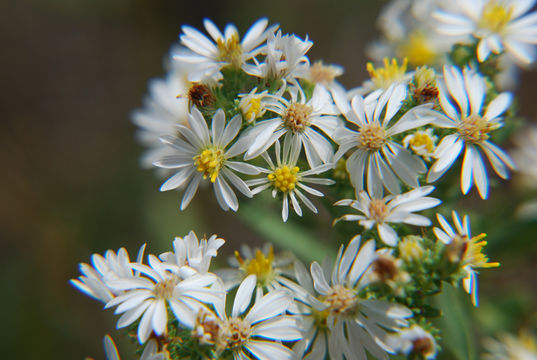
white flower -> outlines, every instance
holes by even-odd
[[[498,147],[488,140],[491,132],[502,126],[501,115],[508,109],[513,96],[509,93],[503,93],[495,97],[483,110],[486,93],[486,85],[485,80],[481,75],[466,68],[462,72],[456,67],[445,67],[444,70],[445,86],[439,82],[439,101],[445,116],[439,113],[435,125],[445,128],[452,128],[458,132],[445,136],[437,146],[434,156],[437,160],[430,169],[427,179],[428,182],[434,182],[445,173],[465,148],[461,174],[461,189],[463,194],[467,194],[475,181],[480,197],[487,199],[489,184],[484,162],[479,150],[483,151],[497,174],[505,180],[508,176],[508,168],[513,170],[514,164],[507,154]],[[454,100],[456,104],[449,100],[449,96]]]
[[[125,292],[107,303],[106,308],[117,306],[115,313],[122,314],[117,323],[117,328],[122,328],[131,324],[141,317],[137,333],[140,344],[145,343],[152,332],[158,335],[166,334],[168,321],[167,306],[169,306],[178,321],[191,328],[195,321],[195,317],[203,303],[215,303],[221,301],[222,293],[213,289],[209,288],[217,279],[214,274],[192,274],[195,270],[188,267],[180,268],[171,264],[162,263],[154,255],[149,255],[149,266],[136,263],[131,264],[132,268],[142,274],[136,278],[124,278],[107,281],[108,286]]]
[[[436,357],[437,347],[436,342],[431,334],[418,325],[412,325],[410,328],[401,330],[400,332],[388,336],[387,342],[396,352],[407,356],[411,354],[420,355],[426,359],[433,359]]]
[[[316,262],[311,264],[311,277],[304,267],[297,263],[295,268],[300,287],[289,280],[286,285],[292,290],[299,305],[301,326],[305,333],[304,339],[293,346],[298,358],[323,359],[328,355],[330,359],[342,359],[344,355],[347,360],[366,359],[366,351],[378,359],[387,359],[386,353],[394,352],[385,342],[389,331],[398,331],[401,326],[407,326],[406,318],[412,316],[412,312],[403,306],[380,300],[362,298],[359,293],[368,283],[364,275],[374,258],[375,250],[374,240],[365,243],[360,250],[360,236],[355,236],[345,250],[341,247],[333,270],[321,266]]]
[[[294,275],[293,264],[295,258],[289,253],[280,253],[275,256],[273,248],[271,244],[265,244],[264,249],[252,248],[246,245],[242,245],[239,252],[236,250],[234,256],[230,258],[228,262],[234,268],[220,269],[215,272],[224,280],[226,291],[240,284],[243,279],[250,275],[256,275],[257,283],[257,287],[270,291],[280,287],[280,281],[283,275],[292,277]]]
[[[425,196],[434,190],[434,186],[425,186],[417,188],[406,193],[394,196],[392,195],[382,198],[371,197],[364,191],[359,192],[356,200],[345,199],[337,202],[333,205],[342,206],[349,206],[359,211],[362,215],[348,214],[343,216],[335,220],[334,223],[340,220],[351,221],[358,221],[360,225],[369,230],[375,225],[378,233],[382,241],[389,246],[395,246],[400,238],[395,231],[388,223],[401,223],[418,226],[431,226],[431,220],[423,215],[414,214],[413,212],[428,209],[439,205],[441,201],[435,198]]]
[[[301,200],[312,212],[317,213],[316,207],[306,196],[301,190],[314,196],[322,197],[323,193],[305,184],[309,183],[323,185],[330,185],[335,184],[333,180],[329,179],[310,177],[312,175],[317,175],[326,171],[332,168],[334,164],[325,164],[303,171],[296,165],[299,157],[301,145],[298,139],[292,135],[284,138],[283,151],[282,155],[279,141],[276,141],[275,149],[276,159],[276,164],[274,164],[266,152],[262,154],[263,159],[268,163],[270,169],[262,169],[261,172],[268,175],[263,178],[250,180],[246,181],[249,186],[258,186],[252,190],[252,194],[256,194],[268,188],[272,187],[272,196],[275,198],[278,193],[283,194],[282,214],[282,218],[284,222],[288,220],[289,206],[289,200],[297,216],[302,216],[302,210],[297,200]]]
[[[230,349],[235,360],[255,359],[260,360],[283,359],[294,359],[292,351],[280,342],[285,341],[295,341],[301,338],[301,333],[298,329],[295,318],[285,313],[293,301],[287,290],[273,290],[262,296],[257,292],[255,302],[251,305],[252,296],[256,287],[256,275],[250,275],[242,282],[237,291],[232,308],[231,316],[227,316],[225,312],[225,301],[215,305],[216,311],[220,320],[215,326],[215,317],[210,317],[210,328],[215,329],[208,337],[217,344],[217,350],[224,351]],[[196,328],[197,333],[205,334],[211,330],[203,328],[203,324],[198,321]]]
[[[338,65],[325,64],[321,61],[317,61],[309,66],[303,69],[308,71],[300,77],[314,84],[319,84],[325,87],[330,90],[335,87],[343,89],[342,85],[334,79],[340,76],[344,73],[344,68]]]
[[[452,216],[456,231],[453,229],[442,215],[437,214],[437,219],[443,229],[435,227],[433,230],[437,238],[446,244],[446,255],[449,261],[455,263],[459,263],[466,275],[463,281],[463,285],[466,292],[472,296],[472,301],[475,306],[478,306],[478,289],[476,268],[485,268],[498,267],[500,263],[494,262],[489,262],[488,258],[482,251],[487,243],[483,238],[487,235],[483,233],[474,237],[471,236],[469,220],[467,214],[463,218],[462,223],[457,213],[453,210]]]
[[[150,339],[145,346],[142,354],[139,360],[165,360],[169,359],[169,355],[164,349],[162,352],[158,352],[158,347],[157,343],[154,339]],[[104,338],[104,344],[105,352],[107,360],[121,360],[115,344],[112,338],[108,334]]]
[[[251,143],[244,159],[255,158],[265,151],[278,139],[283,136],[287,137],[296,136],[303,145],[308,163],[312,167],[331,162],[333,157],[333,148],[330,142],[321,134],[323,133],[330,138],[340,123],[335,115],[339,113],[333,102],[329,92],[321,85],[317,85],[310,100],[306,101],[305,95],[300,86],[287,88],[291,97],[290,101],[278,94],[271,99],[267,99],[265,103],[266,108],[278,116],[257,122],[245,136],[250,139]]]
[[[434,135],[432,128],[428,128],[424,130],[418,130],[413,133],[406,136],[403,140],[403,144],[406,148],[410,148],[416,154],[422,157],[427,161],[430,161],[430,159],[434,154],[436,147],[437,136]]]
[[[93,254],[91,258],[93,266],[82,262],[79,266],[82,275],[77,279],[71,279],[70,283],[85,294],[94,298],[105,304],[123,291],[109,287],[107,282],[111,280],[116,280],[122,278],[133,278],[138,275],[131,270],[129,256],[125,248],[120,248],[117,253],[111,250],[106,252],[104,257],[99,254]],[[145,248],[145,244],[139,250],[137,259],[138,263],[142,261]]]
[[[226,124],[224,113],[222,109],[217,110],[212,120],[212,124],[210,132],[203,116],[197,108],[193,107],[188,117],[188,126],[176,125],[181,138],[164,135],[161,140],[175,149],[174,154],[165,157],[154,163],[155,166],[170,169],[179,169],[177,173],[164,182],[159,190],[163,191],[172,190],[187,184],[181,203],[181,211],[186,208],[194,196],[202,179],[210,178],[218,202],[222,209],[226,211],[231,208],[235,212],[238,208],[238,200],[228,181],[247,197],[252,197],[252,193],[243,180],[232,172],[235,171],[246,174],[254,175],[259,173],[259,169],[252,165],[230,159],[243,153],[246,149],[246,143],[239,141],[227,148],[239,132],[242,122],[240,115],[235,116]]]
[[[534,336],[526,332],[522,332],[518,337],[507,333],[500,334],[499,340],[488,338],[482,343],[488,352],[482,356],[482,360],[537,360],[537,342]]]
[[[419,174],[426,172],[426,167],[422,160],[394,141],[391,137],[404,132],[425,125],[431,121],[432,117],[420,117],[421,107],[412,108],[394,123],[390,123],[393,117],[398,113],[407,94],[406,86],[400,84],[391,86],[376,99],[377,94],[372,94],[365,99],[357,94],[352,100],[352,107],[345,98],[335,95],[336,103],[347,120],[358,127],[358,132],[345,128],[339,128],[334,135],[334,140],[340,145],[335,157],[339,158],[349,151],[352,151],[346,162],[346,167],[352,184],[357,192],[364,189],[364,178],[366,179],[368,193],[376,197],[382,196],[384,186],[391,193],[395,194],[400,193],[399,179],[414,188],[419,186],[418,179]]]
[[[283,36],[280,30],[275,35],[272,31],[268,36],[266,47],[263,49],[262,54],[266,56],[261,64],[256,58],[253,58],[254,64],[247,64],[242,68],[245,72],[253,76],[273,80],[284,80],[293,84],[298,85],[296,78],[304,75],[306,70],[309,66],[309,60],[306,54],[313,44],[307,37],[303,40],[296,36],[287,34]]]
[[[200,240],[199,241],[194,232],[190,231],[184,238],[176,237],[173,243],[174,252],[165,252],[159,256],[162,261],[176,265],[180,267],[186,265],[194,269],[199,273],[208,273],[212,258],[217,256],[217,251],[225,242],[225,240],[216,236],[218,235],[213,235],[208,239],[205,237]]]
[[[260,93],[256,93],[258,88],[254,88],[247,94],[242,94],[238,95],[240,99],[239,103],[239,107],[242,113],[244,118],[248,123],[252,123],[257,119],[263,116],[267,110],[266,106],[266,102],[268,91],[268,89]]]
[[[477,57],[480,62],[485,61],[491,53],[499,54],[504,51],[511,54],[522,63],[529,64],[534,60],[535,52],[535,45],[537,41],[537,13],[526,14],[533,8],[535,1],[529,0],[476,0],[472,1],[460,0],[454,0],[446,11],[438,10],[433,15],[435,19],[439,21],[438,31],[444,34],[457,36],[466,35],[471,35],[479,39],[477,50]]]
[[[172,153],[172,149],[161,142],[159,138],[163,135],[174,135],[176,132],[176,124],[186,124],[189,108],[187,96],[180,96],[188,93],[191,84],[187,79],[187,75],[191,67],[184,64],[181,66],[175,66],[167,75],[165,79],[154,79],[149,82],[149,94],[144,101],[144,109],[136,110],[131,116],[133,123],[138,127],[137,138],[147,149],[142,156],[141,161],[141,165],[146,168],[150,168],[153,162],[163,157]]]
[[[365,81],[362,86],[349,90],[346,98],[351,98],[357,95],[373,94],[378,97],[381,92],[389,89],[392,85],[401,84],[407,85],[411,81],[415,71],[407,72],[408,59],[405,57],[399,66],[396,58],[392,58],[391,62],[386,56],[383,60],[383,66],[375,67],[370,61],[366,67],[370,77],[370,79]]]
[[[240,42],[238,31],[234,25],[228,24],[225,29],[223,35],[209,18],[204,20],[204,26],[211,37],[213,41],[194,28],[187,26],[182,27],[183,34],[180,35],[180,42],[191,50],[196,54],[184,53],[175,54],[174,58],[178,61],[195,64],[197,68],[189,74],[189,81],[199,81],[216,76],[221,76],[220,71],[224,66],[230,65],[236,68],[244,67],[246,61],[252,58],[261,52],[264,47],[263,43],[269,35],[273,34],[278,25],[271,26],[267,29],[268,21],[266,18],[262,18],[252,25],[242,40]]]

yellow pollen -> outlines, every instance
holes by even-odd
[[[305,104],[297,103],[292,103],[288,108],[283,116],[283,120],[286,126],[295,133],[304,131],[310,124],[310,120],[309,118],[313,110],[311,107]]]
[[[360,148],[365,149],[371,151],[377,151],[383,146],[386,141],[386,134],[384,128],[379,125],[375,123],[371,123],[363,126],[360,128],[358,138],[358,144]]]
[[[193,158],[194,162],[197,167],[197,171],[203,173],[203,179],[210,177],[210,181],[214,183],[224,162],[224,150],[217,148],[207,148]]]
[[[512,18],[513,10],[513,5],[507,6],[500,3],[496,0],[489,0],[483,9],[480,21],[479,22],[479,27],[498,33],[503,31],[506,27]]]
[[[267,175],[268,180],[272,182],[275,188],[282,192],[287,192],[291,191],[295,188],[298,181],[297,173],[301,170],[296,166],[291,168],[287,165],[285,165],[275,169],[273,173]]]
[[[372,81],[376,88],[387,88],[393,83],[402,80],[404,77],[407,69],[408,59],[404,58],[402,63],[400,66],[394,57],[390,62],[388,58],[384,58],[383,63],[384,63],[384,67],[375,68],[371,62],[367,64],[366,68],[370,76]]]
[[[173,291],[178,282],[177,278],[173,277],[159,282],[154,286],[153,291],[154,296],[158,299],[169,299],[173,296]]]
[[[498,128],[499,124],[490,123],[486,120],[477,114],[473,114],[466,118],[462,119],[461,123],[459,124],[458,131],[460,135],[466,142],[473,143],[480,143],[488,139],[489,139],[489,133],[497,128]]]
[[[234,348],[242,346],[248,339],[250,337],[251,327],[246,320],[239,318],[228,318],[223,325],[223,330],[222,335],[224,339],[227,344],[227,348]]]
[[[385,203],[386,202],[382,199],[372,199],[369,205],[369,208],[370,218],[374,219],[377,223],[382,223],[389,213],[389,210]]]
[[[418,148],[423,147],[430,153],[434,151],[434,143],[432,138],[427,133],[423,132],[415,132],[409,141],[410,146],[414,148]]]
[[[420,242],[420,238],[413,235],[404,237],[399,243],[398,246],[399,252],[399,256],[404,260],[408,262],[414,260],[418,260],[422,258],[424,250]]]
[[[217,60],[227,62],[233,66],[238,68],[241,64],[242,50],[238,35],[239,34],[234,33],[228,40],[218,39],[217,45],[219,52]]]
[[[406,42],[401,45],[398,50],[398,54],[400,57],[408,59],[409,63],[415,66],[421,66],[433,63],[438,54],[431,50],[431,45],[428,40],[425,34],[419,31],[413,31],[409,36]]]
[[[273,270],[274,252],[272,246],[269,249],[267,257],[265,256],[261,250],[257,249],[255,253],[255,258],[244,260],[236,250],[235,252],[235,256],[240,264],[240,268],[244,271],[246,275],[250,275],[255,274],[258,282],[262,284],[266,284],[272,280],[273,276]]]
[[[310,73],[312,81],[316,83],[328,84],[334,81],[334,80],[338,75],[331,66],[325,66],[322,61],[316,61],[310,68]]]
[[[357,309],[358,301],[356,295],[356,291],[352,289],[347,288],[341,285],[335,285],[332,289],[331,293],[323,297],[322,300],[328,306],[327,310],[331,313],[337,315],[349,315],[354,313]]]

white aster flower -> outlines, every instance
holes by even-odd
[[[431,334],[418,325],[414,324],[409,329],[404,329],[393,335],[389,335],[387,341],[390,346],[398,353],[406,355],[414,355],[421,356],[425,359],[435,359],[437,351],[437,347],[436,342]]]
[[[268,174],[263,178],[250,180],[246,181],[249,186],[258,186],[252,190],[252,194],[256,194],[268,188],[272,188],[272,196],[275,198],[277,194],[283,195],[282,214],[282,218],[284,222],[288,220],[289,206],[290,201],[296,214],[302,217],[302,211],[298,200],[302,201],[312,212],[317,213],[316,207],[306,196],[302,191],[314,196],[323,197],[323,193],[305,184],[307,183],[322,185],[331,185],[335,183],[333,180],[323,178],[311,177],[311,175],[318,175],[332,168],[334,164],[325,164],[303,171],[296,165],[300,154],[301,145],[298,139],[292,135],[284,138],[283,151],[282,155],[279,140],[275,143],[276,164],[274,164],[270,157],[266,152],[261,155],[271,169],[261,169],[261,173]]]
[[[418,157],[413,155],[406,149],[394,141],[392,137],[409,130],[428,124],[433,118],[420,115],[421,107],[414,107],[395,122],[391,123],[392,118],[398,113],[407,94],[406,85],[391,85],[377,100],[376,95],[372,94],[365,99],[357,94],[352,100],[352,107],[346,99],[338,95],[335,96],[336,103],[347,120],[358,127],[358,131],[342,128],[337,129],[334,135],[334,140],[339,144],[339,148],[335,155],[336,159],[351,151],[346,163],[351,182],[357,193],[364,188],[364,182],[367,182],[367,190],[372,196],[379,197],[383,195],[383,186],[391,193],[395,194],[400,193],[400,179],[411,187],[419,187],[418,175],[427,172],[424,162]]]
[[[455,263],[459,263],[466,275],[463,281],[463,286],[466,292],[472,296],[472,301],[475,306],[478,306],[478,294],[477,274],[475,269],[497,267],[501,264],[497,262],[490,262],[487,256],[482,252],[487,243],[483,238],[487,235],[483,233],[474,237],[471,236],[469,219],[467,215],[463,216],[462,223],[457,213],[453,210],[452,214],[453,222],[455,226],[455,231],[441,214],[437,214],[437,219],[443,229],[435,227],[433,230],[437,238],[446,244],[446,255],[449,261]]]
[[[252,141],[245,156],[245,160],[255,158],[265,151],[281,137],[297,137],[303,145],[308,163],[312,167],[333,161],[333,148],[330,142],[322,133],[331,138],[339,123],[336,116],[339,112],[333,102],[329,92],[321,85],[317,85],[310,100],[306,101],[305,95],[300,86],[287,88],[292,99],[286,100],[282,95],[278,94],[271,99],[266,100],[265,107],[270,111],[276,114],[276,117],[258,122],[249,131],[245,136]]]
[[[125,248],[120,248],[117,253],[111,250],[106,252],[104,257],[99,254],[93,254],[91,258],[92,262],[92,266],[83,262],[79,266],[82,275],[77,279],[71,279],[70,283],[85,294],[105,303],[111,300],[116,296],[122,293],[123,291],[109,287],[107,282],[111,280],[116,280],[122,278],[133,278],[137,276],[137,273],[132,271],[130,266],[131,262],[128,253]],[[139,250],[137,258],[137,262],[142,262],[145,244]]]
[[[427,182],[434,182],[445,173],[465,148],[461,174],[461,189],[463,194],[467,194],[475,181],[478,190],[481,198],[486,199],[488,195],[489,183],[484,162],[479,150],[485,153],[495,172],[505,180],[508,176],[508,168],[513,170],[514,164],[507,154],[498,147],[488,140],[491,132],[503,125],[500,117],[509,107],[513,96],[509,93],[503,93],[494,98],[484,110],[486,91],[485,79],[481,75],[466,68],[462,72],[456,67],[445,67],[444,68],[445,86],[440,82],[439,102],[445,115],[438,113],[439,117],[435,122],[438,127],[456,129],[456,133],[445,136],[437,146],[434,156],[437,160],[430,169],[427,178]]]
[[[257,93],[257,88],[253,88],[248,94],[242,94],[238,95],[240,99],[239,103],[239,107],[242,113],[245,120],[249,123],[253,123],[257,119],[263,116],[267,110],[266,106],[268,90],[262,91],[261,93]]]
[[[371,94],[378,97],[382,91],[384,91],[397,84],[402,84],[407,85],[412,79],[414,72],[407,72],[408,59],[404,58],[400,65],[396,58],[388,59],[386,56],[383,60],[383,66],[374,67],[373,63],[369,62],[366,67],[370,77],[370,79],[365,81],[362,86],[349,90],[347,97],[351,98],[357,95],[362,95]]]
[[[169,355],[165,349],[158,353],[158,345],[155,339],[150,339],[145,346],[141,356],[139,360],[165,360],[169,359]],[[112,338],[108,334],[104,338],[104,343],[105,353],[107,360],[121,360],[115,344]]]
[[[272,32],[268,35],[266,46],[261,53],[265,56],[263,62],[259,62],[256,58],[252,59],[255,64],[247,64],[242,68],[245,72],[253,76],[273,80],[282,80],[297,85],[296,78],[303,77],[309,65],[309,60],[306,54],[313,44],[307,37],[303,40],[293,34],[282,35],[281,30],[276,33]]]
[[[175,149],[174,155],[169,155],[154,163],[155,166],[168,169],[178,169],[177,173],[162,184],[160,190],[165,191],[175,189],[187,184],[181,203],[181,211],[186,208],[194,196],[202,179],[210,178],[218,202],[222,209],[226,211],[231,208],[235,212],[238,208],[238,200],[228,181],[243,194],[248,197],[252,197],[252,193],[244,181],[236,175],[233,171],[252,175],[259,174],[259,169],[251,164],[229,160],[241,154],[247,149],[244,142],[238,141],[229,146],[238,133],[242,123],[240,115],[235,116],[226,124],[225,116],[223,110],[218,109],[213,117],[210,132],[202,114],[197,108],[193,107],[188,117],[189,126],[177,125],[178,131],[181,137],[165,136],[160,139]]]
[[[500,334],[499,340],[489,338],[484,340],[483,344],[487,351],[482,357],[483,360],[537,360],[537,342],[534,336],[526,332],[522,332],[518,337],[507,333]]]
[[[434,18],[440,22],[437,29],[441,33],[454,36],[471,35],[479,40],[477,47],[477,57],[480,62],[485,61],[491,53],[499,54],[505,52],[511,54],[522,63],[529,64],[534,60],[537,40],[537,12],[528,14],[535,4],[535,0],[476,0],[472,1],[460,0],[454,0],[447,10],[438,10],[433,14]]]
[[[273,290],[262,296],[257,294],[253,306],[251,303],[257,281],[255,275],[249,275],[241,284],[236,293],[230,316],[226,315],[224,301],[215,305],[218,318],[214,316],[206,316],[198,317],[195,328],[196,334],[203,334],[204,338],[216,344],[217,351],[221,353],[227,350],[231,351],[235,360],[255,359],[260,360],[283,359],[294,359],[292,351],[280,342],[285,341],[295,341],[301,338],[301,333],[298,329],[295,318],[285,313],[293,301],[287,290]]]
[[[209,287],[218,279],[214,274],[191,274],[196,271],[188,267],[180,268],[172,264],[161,263],[156,256],[149,255],[149,266],[142,264],[134,263],[129,266],[142,274],[136,278],[124,278],[108,281],[108,286],[124,292],[108,302],[106,308],[117,306],[115,313],[122,314],[117,323],[117,328],[122,328],[131,324],[141,317],[137,333],[140,344],[145,343],[152,332],[159,336],[167,333],[168,316],[167,311],[168,305],[178,321],[191,328],[195,321],[195,317],[203,303],[209,303],[213,304],[222,301],[222,293]]]
[[[426,196],[434,190],[434,186],[424,186],[415,189],[403,194],[381,198],[370,197],[367,192],[362,190],[358,193],[357,200],[346,199],[338,201],[333,205],[342,206],[349,206],[361,213],[360,215],[350,214],[345,215],[335,220],[334,223],[341,220],[350,221],[356,221],[367,230],[371,229],[375,224],[378,233],[382,241],[389,246],[396,246],[399,238],[396,232],[388,223],[401,223],[418,226],[430,226],[432,222],[430,219],[422,215],[415,214],[412,212],[428,209],[439,205],[441,200]]]
[[[217,256],[217,251],[225,242],[225,240],[214,235],[210,236],[208,240],[205,236],[200,241],[194,232],[190,231],[187,235],[182,238],[177,236],[173,242],[174,251],[164,253],[159,256],[163,262],[170,263],[181,267],[186,265],[203,274],[208,272],[212,258]]]
[[[235,251],[235,254],[228,261],[232,268],[222,269],[217,270],[216,273],[222,278],[226,290],[233,288],[241,283],[243,279],[250,275],[256,275],[257,283],[257,288],[266,289],[269,291],[279,288],[282,275],[289,277],[294,276],[293,263],[295,259],[291,253],[280,253],[275,256],[273,246],[266,243],[262,249],[256,248],[252,248],[247,245],[242,245],[240,251]]]
[[[184,53],[178,53],[173,58],[179,61],[194,64],[197,68],[189,74],[189,81],[199,81],[219,75],[221,78],[220,70],[225,66],[230,65],[236,68],[244,67],[246,61],[254,57],[262,51],[265,45],[263,45],[269,35],[273,34],[279,25],[273,25],[267,29],[268,21],[266,18],[262,18],[252,25],[242,40],[240,42],[238,31],[234,25],[228,24],[225,29],[223,35],[209,18],[204,20],[204,25],[212,40],[197,30],[189,26],[182,26],[183,34],[180,35],[180,40],[182,44],[194,52],[196,54]]]
[[[345,250],[341,246],[333,271],[314,262],[311,266],[311,276],[300,263],[294,264],[300,287],[289,280],[286,285],[292,290],[298,303],[300,327],[304,329],[304,338],[293,347],[298,358],[313,359],[324,359],[328,356],[332,359],[342,359],[353,360],[367,358],[366,351],[378,359],[388,359],[387,353],[394,352],[385,342],[389,331],[398,331],[401,326],[407,326],[406,318],[412,316],[412,312],[404,306],[380,300],[362,298],[359,293],[368,283],[364,275],[374,258],[375,250],[374,240],[365,243],[360,250],[360,236],[355,236]]]
[[[406,148],[410,148],[413,152],[428,161],[434,156],[434,152],[436,147],[437,136],[434,135],[432,128],[428,128],[423,130],[418,130],[413,133],[406,136],[403,140],[403,144]]]

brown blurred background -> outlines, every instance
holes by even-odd
[[[209,17],[221,28],[228,22],[234,22],[242,33],[259,17],[267,16],[272,23],[279,23],[284,31],[310,37],[315,42],[309,57],[343,65],[347,71],[342,81],[346,86],[357,86],[365,77],[365,44],[376,37],[374,22],[383,1],[359,1],[273,0],[269,1],[75,0],[3,0],[0,4],[0,40],[4,47],[0,72],[0,160],[4,169],[0,178],[0,275],[2,294],[0,302],[1,359],[81,359],[87,356],[103,359],[102,336],[109,332],[121,343],[123,358],[128,360],[131,349],[114,329],[116,318],[99,303],[81,294],[68,284],[69,279],[78,276],[77,263],[88,262],[91,254],[125,246],[133,258],[140,245],[147,241],[149,251],[156,253],[167,250],[174,235],[183,235],[192,228],[200,234],[217,233],[228,239],[230,250],[255,237],[249,227],[236,223],[234,215],[206,210],[218,207],[211,193],[201,194],[185,213],[179,213],[179,194],[158,192],[159,180],[149,171],[140,169],[137,162],[142,149],[134,141],[134,128],[129,119],[130,112],[141,106],[148,79],[164,75],[163,60],[169,48],[177,39],[182,23],[202,28],[202,18]],[[533,106],[536,74],[531,72],[522,80],[521,105],[523,115],[537,117],[537,108]]]

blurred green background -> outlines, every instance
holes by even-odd
[[[0,160],[4,169],[0,178],[0,239],[1,319],[0,334],[3,344],[0,359],[81,359],[87,356],[103,359],[102,338],[108,332],[118,341],[124,359],[129,359],[131,347],[115,330],[115,317],[99,303],[78,292],[67,283],[69,279],[78,276],[78,262],[88,262],[91,254],[125,246],[133,258],[140,245],[147,242],[149,252],[158,253],[169,249],[174,235],[184,235],[192,228],[199,234],[218,234],[228,240],[223,250],[228,253],[244,242],[259,243],[263,240],[250,226],[242,223],[233,214],[220,211],[211,192],[201,192],[186,212],[179,213],[179,194],[157,192],[160,182],[152,172],[138,168],[138,159],[142,149],[134,141],[134,128],[129,119],[130,111],[141,107],[148,79],[164,75],[163,60],[171,44],[176,42],[182,23],[202,28],[202,18],[209,17],[222,28],[227,22],[234,22],[242,33],[259,17],[266,16],[285,31],[304,37],[307,33],[314,42],[309,59],[341,64],[347,69],[342,81],[348,87],[358,85],[366,77],[364,46],[376,37],[375,19],[384,1],[357,1],[273,0],[269,2],[240,1],[104,0],[3,0],[0,5],[0,38],[4,48],[0,73]],[[490,258],[503,262],[501,268],[483,272],[481,279],[482,308],[470,312],[476,320],[468,331],[492,331],[501,326],[513,331],[522,325],[535,323],[537,284],[535,225],[527,224],[513,230],[504,228],[491,247]],[[537,73],[529,72],[523,78],[519,93],[521,114],[529,118],[537,118],[535,96]],[[322,220],[319,228],[328,226],[329,221]]]

